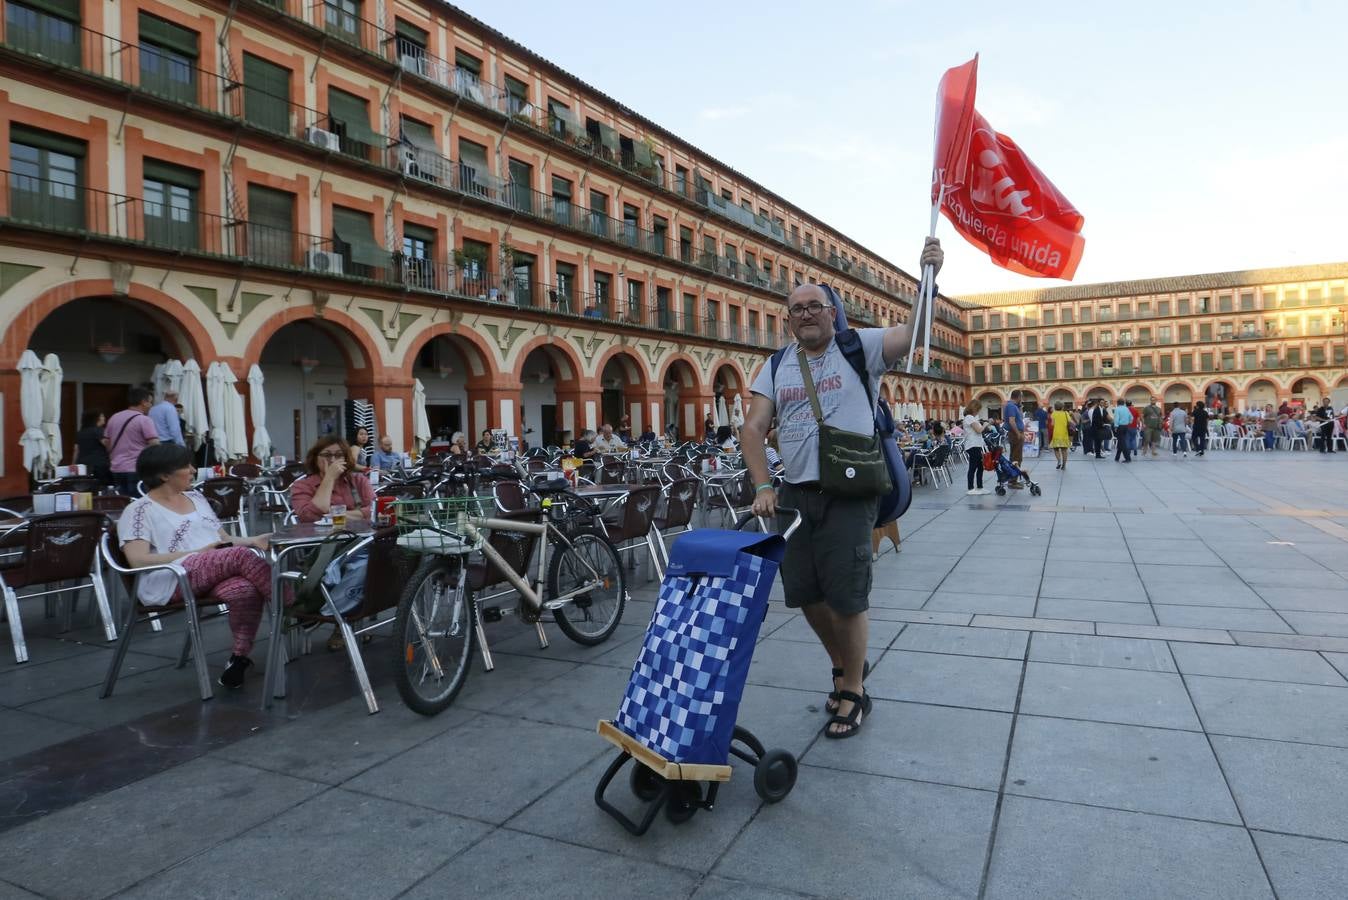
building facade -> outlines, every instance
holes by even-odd
[[[543,445],[628,414],[636,431],[675,423],[684,435],[696,434],[716,397],[740,395],[785,332],[784,300],[793,286],[811,280],[834,285],[856,324],[892,324],[907,317],[916,288],[914,277],[487,26],[448,6],[416,0],[117,0],[4,0],[0,56],[0,373],[5,439],[0,463],[6,487],[22,489],[18,359],[25,349],[60,355],[65,374],[61,422],[66,449],[82,412],[122,408],[126,390],[167,359],[225,362],[247,394],[246,372],[257,363],[265,375],[266,421],[275,452],[295,457],[323,430],[344,428],[342,401],[365,398],[398,449],[410,449],[414,379],[423,383],[433,430],[503,428]],[[930,374],[885,378],[885,395],[949,414],[968,397],[967,345],[959,306],[939,299]]]
[[[969,325],[972,395],[987,407],[1006,403],[1012,390],[1020,390],[1024,401],[1068,401],[1078,405],[1089,397],[1127,398],[1139,403],[1154,395],[1168,406],[1202,399],[1238,411],[1289,401],[1310,406],[1328,395],[1338,409],[1348,403],[1348,326],[1348,262],[1052,288],[1038,290],[962,296]]]

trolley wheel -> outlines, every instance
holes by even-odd
[[[998,484],[995,489],[996,494],[1000,496],[1006,496],[1007,490],[1004,485]]]
[[[790,752],[780,749],[775,749],[763,755],[754,770],[754,787],[759,796],[768,803],[775,803],[785,798],[793,788],[798,774],[798,766],[796,758]]]
[[[1031,495],[1036,496],[1041,496],[1041,491],[1040,487],[1036,484],[1031,484],[1030,491]]]
[[[760,759],[765,755],[765,749],[761,742],[748,730],[736,725],[733,730],[732,740],[740,743],[751,750],[754,755]]]
[[[548,598],[565,595],[587,584],[595,583],[593,588],[581,593],[553,612],[558,627],[568,638],[582,645],[596,645],[608,639],[614,632],[621,619],[627,599],[623,567],[617,552],[607,538],[595,532],[582,532],[571,537],[571,547],[557,543],[547,574]]]
[[[670,794],[665,806],[665,815],[668,821],[674,824],[681,824],[689,820],[696,812],[701,804],[702,796],[702,790],[699,782],[689,781],[684,781],[676,784]]]
[[[632,792],[639,799],[646,802],[653,801],[663,788],[667,780],[642,764],[634,760],[633,767],[629,777],[629,781]]]
[[[438,714],[452,703],[468,676],[475,635],[472,596],[461,576],[463,571],[460,560],[428,555],[411,578],[400,600],[395,618],[394,679],[403,701],[415,712],[428,716]]]

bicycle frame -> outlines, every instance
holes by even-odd
[[[580,594],[592,589],[600,580],[600,574],[586,561],[582,560],[594,580],[558,597],[542,598],[543,590],[542,583],[546,573],[548,547],[554,537],[569,548],[573,546],[566,534],[548,522],[531,523],[491,518],[468,517],[466,534],[477,543],[485,558],[494,564],[535,613],[558,608]],[[480,529],[507,531],[537,535],[544,539],[539,542],[538,570],[532,587],[486,540]]]

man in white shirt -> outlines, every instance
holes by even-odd
[[[620,438],[616,436],[611,425],[606,424],[602,426],[600,435],[595,440],[594,447],[598,452],[606,454],[626,449],[625,445]]]

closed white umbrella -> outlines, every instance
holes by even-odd
[[[236,388],[238,380],[232,371],[222,363],[221,368],[224,379],[224,393],[227,418],[226,433],[226,455],[230,460],[247,458],[249,451],[246,429],[243,397]]]
[[[153,368],[150,382],[154,396],[154,401],[157,405],[163,398],[164,388],[164,380],[163,375],[165,367],[165,363],[158,363]]]
[[[183,374],[179,385],[180,401],[183,406],[182,416],[193,435],[191,444],[193,450],[199,449],[206,438],[209,426],[205,396],[203,391],[201,370],[198,363],[193,359],[189,359],[183,366]]]
[[[48,444],[48,460],[51,467],[60,466],[63,456],[62,439],[60,429],[61,397],[63,374],[63,369],[56,353],[48,353],[43,360],[40,378],[43,395],[43,428]]]
[[[726,404],[723,396],[717,396],[715,404],[715,423],[718,428],[730,424],[729,416],[727,410]]]
[[[171,359],[164,363],[164,367],[161,375],[165,392],[171,392],[179,395],[179,402],[181,402],[181,388],[184,372],[184,367],[182,361]]]
[[[744,425],[745,419],[743,400],[742,396],[737,394],[734,398],[730,419],[730,424],[737,430]]]
[[[432,436],[427,414],[425,392],[424,387],[420,379],[414,379],[413,410],[413,428],[414,448],[417,454],[421,455],[430,441]]]
[[[225,458],[228,454],[227,435],[230,412],[229,404],[225,395],[225,384],[224,375],[228,370],[217,360],[208,367],[206,378],[206,396],[210,420],[210,435],[217,461]]]
[[[252,364],[246,377],[249,384],[249,405],[254,427],[252,441],[252,454],[260,461],[265,462],[271,454],[271,439],[266,427],[266,410],[263,373],[257,364]]]
[[[18,367],[21,375],[20,393],[22,422],[24,429],[20,442],[23,448],[23,466],[32,473],[35,467],[43,465],[48,456],[49,447],[43,425],[44,402],[40,377],[41,363],[37,355],[30,350],[26,350],[21,356]]]

